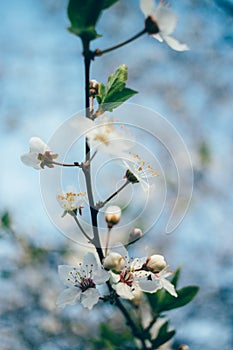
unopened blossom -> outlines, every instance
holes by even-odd
[[[161,255],[156,254],[147,258],[145,265],[144,264],[143,268],[154,273],[158,273],[159,272],[165,268],[166,268],[167,264],[163,256]]]
[[[130,153],[132,152],[129,153],[130,157],[128,161],[124,160],[123,162],[124,166],[127,170],[126,171],[125,178],[130,182],[134,184],[140,182],[142,186],[145,190],[149,190],[149,179],[159,176],[158,172],[154,170],[150,163],[151,162],[147,162],[143,159],[136,153]]]
[[[120,271],[124,268],[125,264],[125,260],[119,253],[111,251],[105,258],[104,261],[103,265],[106,269],[115,271],[119,272]]]
[[[180,43],[180,42],[171,36],[177,24],[178,19],[176,15],[172,12],[168,6],[165,1],[160,1],[157,5],[154,0],[140,0],[141,9],[144,14],[146,18],[145,24],[145,28],[148,34],[152,35],[154,38],[161,42],[165,41],[173,50],[180,51],[184,51],[189,50],[188,46],[185,44]]]
[[[89,83],[89,95],[92,97],[94,97],[99,94],[99,83],[95,80],[90,80]]]
[[[142,230],[139,228],[132,228],[130,232],[129,238],[128,242],[131,243],[132,243],[138,240],[142,237]]]
[[[108,272],[104,270],[102,266],[98,266],[95,256],[91,253],[87,253],[83,258],[83,262],[78,265],[80,266],[59,265],[58,270],[59,276],[61,280],[67,288],[61,292],[57,299],[56,303],[58,307],[63,307],[67,305],[73,305],[80,301],[83,307],[90,309],[97,303],[100,297],[100,293],[96,287],[96,285],[102,285],[108,280],[110,276]]]
[[[108,225],[108,228],[112,228],[114,225],[118,224],[121,218],[121,208],[118,206],[110,206],[106,209],[105,214],[105,219]]]
[[[63,218],[68,212],[72,213],[77,214],[78,209],[81,215],[81,210],[86,199],[86,194],[85,192],[81,192],[77,193],[73,187],[68,187],[66,192],[60,192],[57,194],[57,198],[58,202],[60,205],[64,210],[64,212],[62,216]]]
[[[38,170],[42,168],[43,170],[45,166],[46,166],[50,168],[54,168],[53,162],[58,156],[58,154],[52,154],[47,144],[43,142],[40,138],[36,137],[32,137],[29,141],[30,149],[28,153],[24,154],[21,156],[21,160],[25,165],[30,166]]]

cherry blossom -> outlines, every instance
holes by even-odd
[[[147,276],[139,281],[139,285],[142,290],[149,293],[154,293],[163,288],[164,289],[174,297],[178,297],[177,293],[176,293],[174,285],[168,280],[167,281],[167,277],[171,276],[173,274],[172,272],[165,269],[164,269],[158,273],[154,273],[150,272]]]
[[[67,288],[61,292],[57,299],[56,303],[58,307],[62,308],[67,305],[75,305],[79,300],[83,307],[90,309],[96,304],[97,304],[100,297],[100,293],[96,287],[96,285],[101,285],[107,281],[110,276],[108,271],[104,270],[102,266],[98,266],[95,256],[91,253],[87,253],[83,258],[83,262],[78,265],[80,266],[59,265],[58,270],[59,276],[61,280]]]
[[[138,154],[134,153],[129,153],[129,159],[123,161],[123,165],[127,170],[125,176],[131,183],[136,183],[140,182],[140,183],[145,191],[148,191],[150,187],[149,179],[159,176],[158,172],[154,170],[150,163],[141,158]]]
[[[168,7],[165,1],[161,1],[157,4],[152,0],[141,0],[140,3],[142,12],[143,12],[146,18],[146,31],[156,39],[161,42],[165,41],[173,50],[180,51],[184,51],[189,50],[187,45],[181,43],[170,35],[174,31],[177,24],[178,18]]]
[[[87,137],[88,143],[91,148],[94,152],[98,151],[117,156],[123,156],[126,154],[124,152],[129,150],[133,146],[134,142],[132,138],[127,132],[126,128],[122,125],[114,120],[113,118],[109,118],[105,115],[97,118],[93,121],[93,120],[87,118],[83,118],[81,122],[79,118],[79,123],[76,121],[72,121],[72,126],[77,129]]]
[[[68,212],[78,213],[77,212],[78,209],[81,215],[81,210],[86,199],[86,194],[85,192],[81,192],[77,193],[74,187],[68,186],[66,192],[60,192],[57,194],[57,198],[58,202],[63,209],[64,209],[64,213],[62,215],[63,218]]]
[[[21,160],[25,165],[30,166],[38,170],[42,168],[43,170],[45,166],[46,166],[50,168],[54,168],[53,161],[53,160],[57,158],[59,154],[52,154],[47,144],[43,142],[40,138],[36,137],[33,137],[29,140],[30,150],[28,153],[24,154],[21,156]]]
[[[118,274],[112,271],[111,272],[112,279],[113,283],[112,287],[115,289],[117,294],[123,298],[131,300],[135,297],[135,295],[141,292],[154,293],[163,288],[176,298],[177,294],[175,288],[171,282],[166,279],[173,273],[165,268],[158,272],[154,273],[154,269],[157,271],[166,263],[163,256],[159,255],[153,255],[149,258],[143,257],[144,258],[129,259],[128,253],[124,246],[120,245],[117,248],[112,249],[117,251],[116,253],[120,254],[124,260],[124,266],[121,260],[121,269]],[[117,261],[120,261],[119,256]]]

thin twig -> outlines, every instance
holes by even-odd
[[[104,50],[96,49],[93,53],[94,57],[96,56],[100,56],[106,53],[110,52],[119,48],[126,45],[127,44],[133,41],[141,36],[147,32],[145,28],[138,33],[129,39],[123,42],[111,47]]]
[[[71,212],[68,213],[74,218],[74,219],[79,228],[85,237],[92,243],[92,239],[85,231],[79,221],[76,215]]]
[[[100,209],[105,206],[108,202],[121,192],[130,182],[131,181],[126,180],[126,182],[117,190],[104,201],[99,203],[98,204],[98,209]]]
[[[80,166],[78,162],[76,162],[72,164],[62,163],[54,161],[52,161],[51,164],[62,166],[67,167],[79,167]]]
[[[105,258],[107,255],[108,249],[110,237],[111,232],[111,228],[108,228],[107,236],[105,250]]]

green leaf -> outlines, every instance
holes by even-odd
[[[102,9],[106,9],[110,7],[115,4],[115,3],[119,1],[120,0],[103,0]]]
[[[178,282],[180,276],[181,268],[178,268],[175,272],[173,276],[172,277],[171,282],[174,286],[176,289]]]
[[[153,346],[153,349],[156,349],[168,341],[175,335],[175,331],[174,330],[170,331],[168,331],[168,327],[169,323],[168,321],[161,326],[158,332],[158,334],[156,338],[151,342]]]
[[[3,213],[1,217],[1,226],[4,228],[10,228],[11,224],[11,217],[9,213],[9,211],[8,213],[7,211]]]
[[[161,301],[161,306],[160,304],[159,312],[164,311],[166,311],[185,306],[187,304],[192,301],[198,292],[199,288],[196,286],[187,286],[177,291],[178,297],[176,298],[172,297],[168,292]]]
[[[184,306],[193,300],[193,299],[196,295],[199,289],[197,286],[188,286],[177,290],[178,297],[176,298],[174,297],[164,290],[160,290],[153,294],[145,293],[151,309],[153,316],[159,315],[160,313]]]
[[[95,27],[100,16],[102,11],[103,10],[113,5],[113,4],[119,0],[97,0],[99,1],[93,0],[69,0],[68,9],[68,15],[71,25],[69,31],[80,37],[84,41],[88,42],[97,38],[100,36],[96,31]]]
[[[100,85],[99,96],[97,96],[97,100],[99,104],[99,107],[97,113],[101,114],[106,111],[110,111],[111,112],[120,105],[127,100],[137,93],[137,92],[133,90],[126,87],[126,83],[128,76],[128,70],[126,65],[122,64],[115,72],[115,73],[109,76],[107,85],[105,86],[102,82]]]

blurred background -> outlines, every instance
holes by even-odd
[[[1,274],[0,303],[1,346],[3,350],[37,349],[42,350],[104,348],[96,339],[110,331],[104,322],[111,322],[115,331],[130,338],[127,328],[122,329],[123,322],[121,316],[110,307],[96,308],[90,315],[79,307],[69,307],[61,311],[56,309],[55,300],[62,287],[57,274],[57,264],[74,263],[80,255],[80,246],[64,237],[52,224],[44,209],[40,194],[39,174],[34,169],[25,167],[20,161],[20,155],[28,150],[28,139],[32,136],[38,136],[47,141],[63,121],[84,107],[84,75],[80,40],[65,30],[69,25],[66,13],[67,0],[1,0],[0,69],[1,166],[0,201],[1,227],[0,232],[0,270]],[[190,208],[184,220],[172,235],[165,235],[163,221],[159,221],[143,239],[143,244],[135,246],[138,255],[155,250],[165,255],[173,270],[177,265],[182,267],[181,285],[196,284],[201,288],[197,297],[190,305],[169,313],[172,326],[177,329],[174,348],[181,343],[188,343],[191,350],[227,350],[233,348],[233,300],[233,246],[232,223],[233,194],[231,190],[233,171],[232,162],[233,142],[232,103],[233,59],[233,35],[232,30],[233,2],[213,0],[172,1],[173,10],[179,15],[179,22],[174,36],[191,47],[190,52],[178,53],[146,36],[115,52],[96,59],[92,67],[92,78],[103,82],[123,62],[129,67],[128,86],[140,92],[130,101],[156,110],[167,118],[182,136],[190,152],[194,170],[194,191]],[[98,24],[98,31],[105,35],[92,43],[92,48],[106,48],[126,39],[142,29],[144,17],[140,10],[138,0],[121,0],[109,10],[105,11]]]

